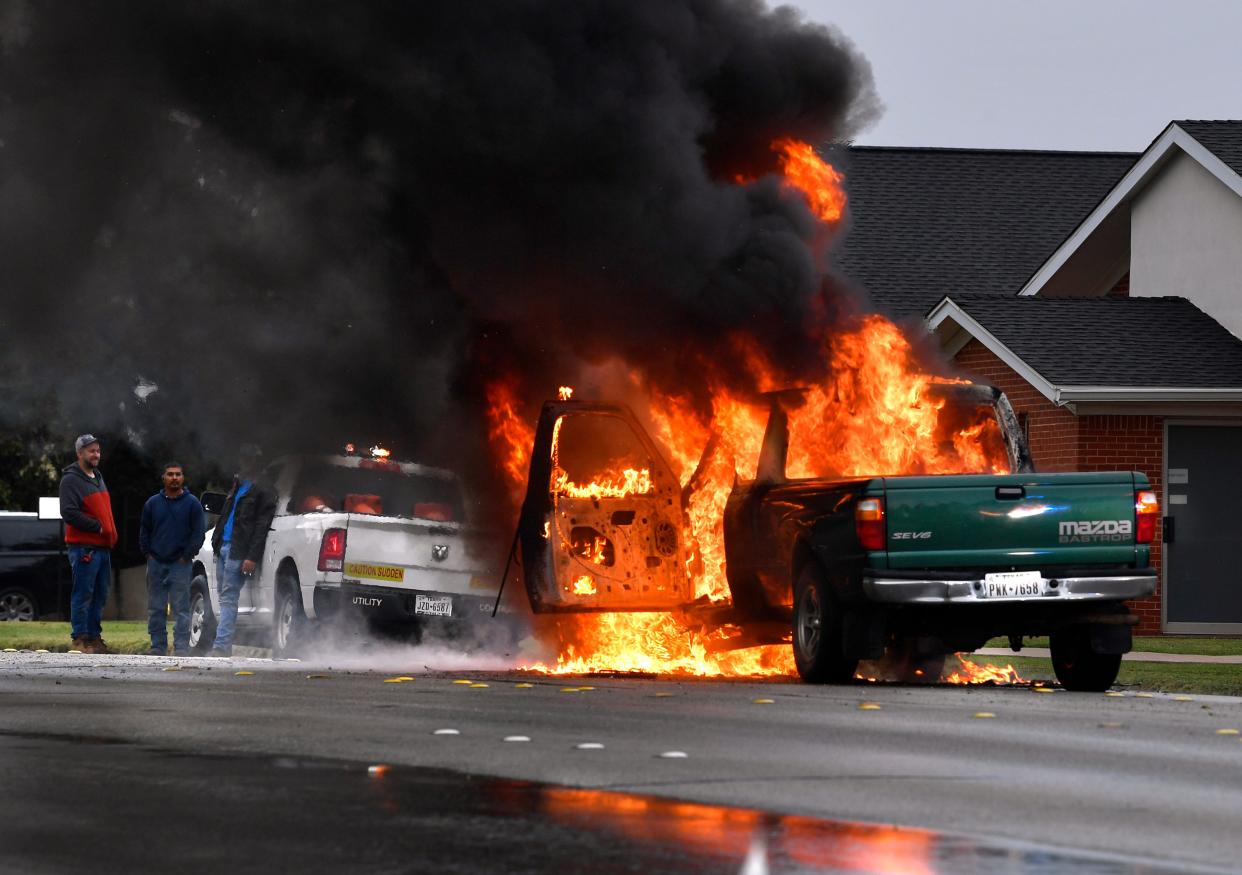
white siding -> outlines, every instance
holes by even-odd
[[[1235,334],[1242,338],[1242,199],[1194,160],[1179,151],[1137,197],[1131,209],[1131,256],[1130,295],[1135,296],[1184,296]]]

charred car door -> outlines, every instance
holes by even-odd
[[[687,572],[679,482],[657,448],[627,408],[603,403],[569,401],[545,403],[537,426],[528,485],[519,524],[523,577],[534,612],[665,611],[691,601],[692,585]]]

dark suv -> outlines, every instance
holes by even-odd
[[[0,621],[21,621],[32,620],[46,614],[59,613],[66,616],[70,587],[70,571],[66,556],[61,519],[42,518],[35,513],[0,512]]]

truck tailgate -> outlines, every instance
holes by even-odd
[[[887,566],[892,569],[1065,566],[1084,565],[1133,564],[1136,560],[1135,531],[1135,481],[1129,472],[1093,473],[984,475],[884,478],[887,525]]]
[[[383,586],[398,589],[495,597],[498,584],[484,573],[482,557],[473,556],[467,548],[468,531],[458,524],[348,513],[343,579],[371,586]]]

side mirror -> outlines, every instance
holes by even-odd
[[[222,511],[227,495],[220,493],[206,492],[201,495],[200,501],[206,513],[211,514],[219,515]]]

